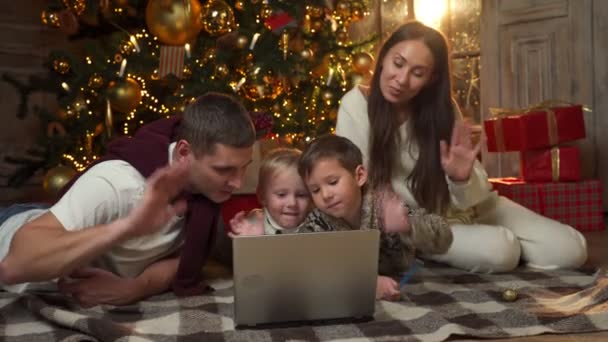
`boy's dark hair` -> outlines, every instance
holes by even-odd
[[[300,176],[304,179],[306,179],[316,164],[321,160],[327,158],[337,160],[344,169],[354,174],[358,165],[363,165],[362,154],[359,148],[347,138],[331,134],[327,134],[319,137],[312,141],[304,150],[300,158],[298,169]]]
[[[229,95],[213,92],[208,92],[189,104],[183,114],[176,138],[185,140],[189,142],[196,156],[212,153],[217,143],[238,148],[253,146],[255,140],[255,129],[249,114],[243,105],[236,99]]]

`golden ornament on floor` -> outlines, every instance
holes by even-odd
[[[96,73],[93,73],[89,78],[88,83],[87,83],[90,88],[94,89],[98,89],[102,87],[104,83],[104,79],[103,78],[100,74]]]
[[[234,14],[231,7],[225,2],[221,0],[209,0],[203,7],[200,17],[200,20],[203,28],[210,36],[219,36],[231,32],[236,26]]]
[[[512,302],[518,299],[518,293],[513,289],[508,289],[503,292],[502,297],[505,301]]]
[[[117,81],[112,81],[108,86],[108,96],[112,109],[124,113],[129,113],[138,106],[142,98],[140,85],[133,78],[127,78],[125,79],[121,79]]]
[[[49,170],[48,170],[44,177],[43,182],[43,188],[46,193],[53,196],[57,196],[60,192],[63,187],[75,176],[77,172],[73,169],[69,167],[63,165],[59,165]]]
[[[191,41],[198,35],[202,28],[201,23],[199,19],[201,14],[201,7],[198,0],[151,0],[147,3],[145,16],[147,25],[151,33],[157,37],[161,43],[169,45],[183,45]]]
[[[60,74],[64,75],[65,74],[69,72],[71,67],[69,60],[65,58],[58,58],[53,61],[53,69]]]

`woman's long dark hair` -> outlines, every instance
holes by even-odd
[[[368,112],[370,124],[369,180],[372,187],[378,187],[390,184],[393,171],[399,154],[398,147],[400,142],[399,129],[400,122],[392,104],[383,97],[380,87],[380,79],[383,63],[387,53],[397,43],[408,40],[422,40],[430,50],[434,59],[433,74],[430,81],[410,103],[412,116],[408,118],[410,125],[409,137],[417,146],[419,151],[416,164],[408,178],[402,181],[409,182],[414,196],[419,205],[432,212],[444,213],[449,202],[449,193],[440,159],[439,141],[444,140],[449,143],[455,118],[454,110],[451,100],[452,93],[447,41],[441,33],[414,20],[402,25],[389,37],[380,50],[372,80],[368,104]]]

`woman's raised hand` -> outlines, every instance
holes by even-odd
[[[481,139],[474,147],[471,139],[472,127],[469,122],[461,120],[456,120],[453,128],[451,140],[449,146],[444,140],[440,141],[440,148],[441,162],[443,169],[446,174],[452,181],[459,182],[467,181],[471,174],[475,160],[481,149],[482,143]]]

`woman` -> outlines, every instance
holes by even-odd
[[[571,227],[539,215],[491,191],[486,172],[476,158],[482,143],[474,146],[471,140],[471,126],[462,120],[452,100],[449,55],[446,41],[441,33],[418,22],[409,22],[398,28],[388,39],[380,50],[370,87],[357,86],[342,98],[337,120],[336,133],[352,140],[363,152],[369,171],[369,182],[375,187],[391,184],[394,190],[412,207],[423,207],[429,211],[446,215],[451,219],[454,239],[448,253],[426,257],[474,272],[499,272],[513,270],[522,259],[528,266],[544,269],[573,268],[581,266],[587,258],[586,240],[580,233]]]

